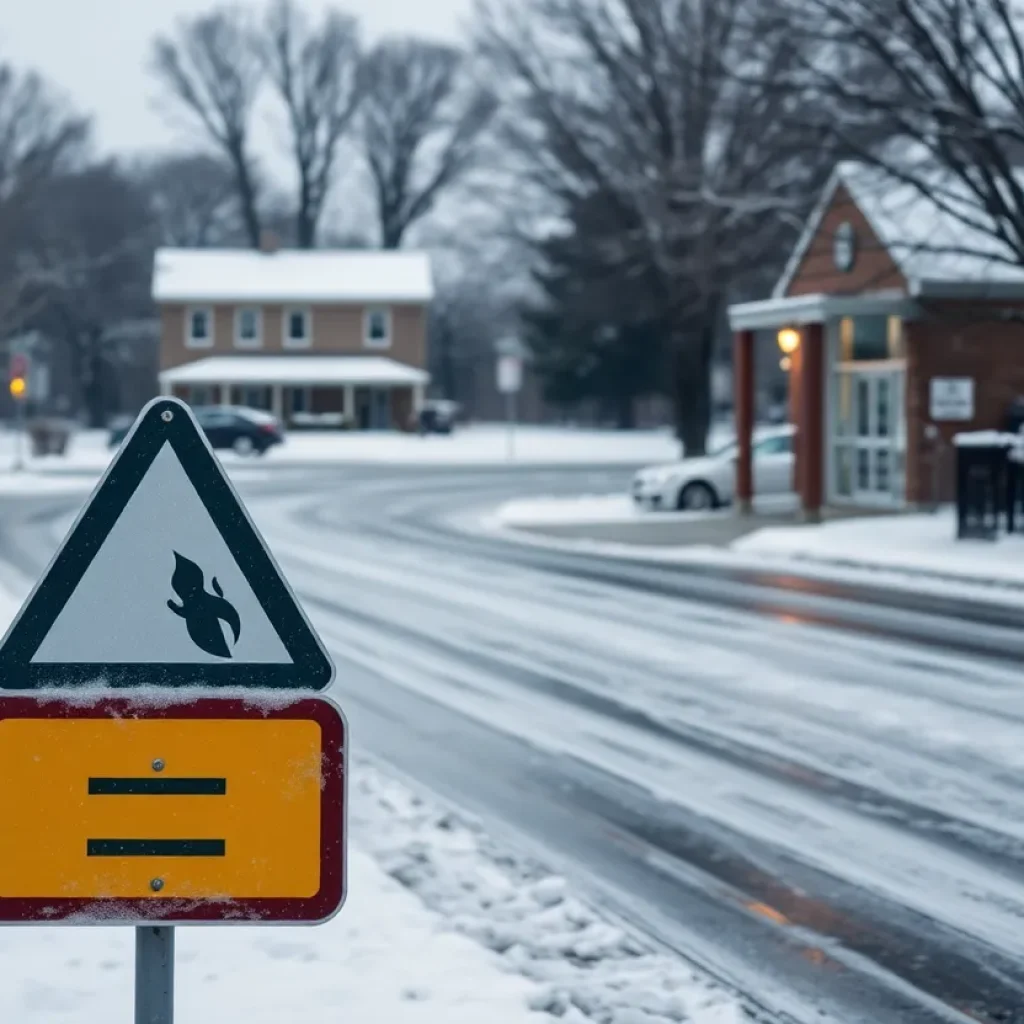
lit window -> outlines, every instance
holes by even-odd
[[[364,343],[366,347],[377,348],[388,348],[391,344],[391,320],[390,309],[368,309],[364,318]]]
[[[285,347],[305,347],[309,345],[311,340],[309,311],[300,309],[294,309],[286,312],[285,321]]]
[[[251,307],[243,307],[236,310],[236,328],[235,339],[237,347],[259,347],[261,343],[261,317],[259,309]]]
[[[204,308],[197,308],[189,311],[187,321],[187,343],[189,347],[211,347],[213,343],[212,330],[212,321],[211,310]]]

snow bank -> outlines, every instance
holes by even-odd
[[[530,426],[516,427],[514,438],[514,457],[509,459],[507,429],[498,424],[464,427],[449,435],[420,436],[393,432],[290,432],[284,445],[271,450],[259,463],[260,467],[312,462],[317,463],[481,465],[513,463],[527,465],[564,464],[638,464],[669,461],[679,457],[679,447],[669,430],[620,431]],[[42,475],[87,471],[102,472],[113,454],[107,447],[107,433],[100,431],[81,431],[73,437],[66,456],[27,460],[28,467]],[[9,431],[0,433],[0,471],[6,471],[14,463],[15,436]],[[217,454],[226,465],[252,465],[254,460],[225,451]]]
[[[363,759],[356,763],[351,782],[353,828],[359,839],[391,876],[401,881],[463,933],[500,955],[506,966],[526,976],[537,985],[530,1004],[570,1024],[585,1022],[739,1024],[745,1020],[738,1001],[678,957],[662,953],[582,902],[565,879],[498,843],[469,818],[428,802]]]
[[[863,569],[888,570],[925,577],[1024,587],[1024,535],[1004,536],[995,541],[957,540],[955,515],[950,509],[934,515],[920,514],[857,517],[810,526],[776,527],[761,529],[733,543],[732,549],[742,554],[776,557]]]
[[[675,458],[678,454],[678,444],[668,431],[609,431],[523,426],[515,430],[513,456],[509,456],[507,430],[501,425],[481,425],[456,430],[453,434],[420,436],[396,433],[291,433],[285,445],[268,453],[267,462],[315,462],[474,465],[505,464],[590,464],[613,463],[636,464]]]
[[[699,518],[713,513],[701,512],[679,513],[651,513],[640,508],[624,493],[567,497],[550,496],[513,500],[502,505],[487,521],[493,525],[513,527],[599,523],[634,523],[655,517],[658,522]]]
[[[350,897],[341,915],[319,928],[177,928],[176,1017],[178,1024],[241,1021],[251,1024],[422,1024],[527,1024],[545,1019],[530,1008],[544,997],[540,986],[502,969],[499,958],[468,938],[442,929],[438,917],[384,873],[367,855],[353,850],[350,859]],[[133,931],[129,928],[24,928],[0,929],[0,957],[4,964],[4,985],[0,987],[0,1020],[29,1024],[66,1020],[81,1024],[101,1024],[130,1019],[134,964]]]
[[[514,528],[523,524],[501,522],[496,514],[467,513],[449,518],[452,525],[468,533],[499,532],[503,538],[520,544],[628,560],[787,572],[810,578],[884,587],[1015,606],[1024,604],[1024,536],[1002,537],[996,542],[955,540],[955,518],[949,511],[934,515],[900,515],[857,518],[812,526],[763,527],[723,548],[706,544],[678,545],[653,545],[523,532]]]

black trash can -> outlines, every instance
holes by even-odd
[[[1018,434],[1024,426],[1024,396],[1018,396],[1009,404],[1004,420],[1004,429],[1007,433],[1014,434]]]
[[[1010,511],[1014,496],[1009,493],[1009,454],[1014,445],[1014,440],[1005,434],[991,432],[977,435],[962,435],[957,438],[957,539],[996,540],[1005,513],[1008,520],[1012,518]]]

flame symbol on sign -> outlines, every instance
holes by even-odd
[[[213,595],[205,590],[204,571],[195,563],[174,551],[175,567],[170,584],[180,600],[180,604],[168,599],[167,606],[177,615],[185,620],[189,636],[196,645],[206,652],[217,657],[226,658],[232,657],[221,626],[221,620],[230,627],[236,645],[240,635],[240,617],[233,605],[224,598],[222,589],[216,577],[212,577]]]

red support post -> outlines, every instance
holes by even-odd
[[[804,519],[810,522],[820,521],[823,501],[824,453],[824,393],[825,385],[824,362],[824,332],[822,324],[810,324],[803,332],[802,345],[800,395],[800,421],[798,425],[801,463],[800,472],[802,508]]]
[[[754,331],[747,330],[734,333],[733,373],[734,379],[734,412],[738,454],[736,465],[735,498],[737,510],[742,514],[752,513],[754,493],[752,447],[755,407],[754,368]]]

